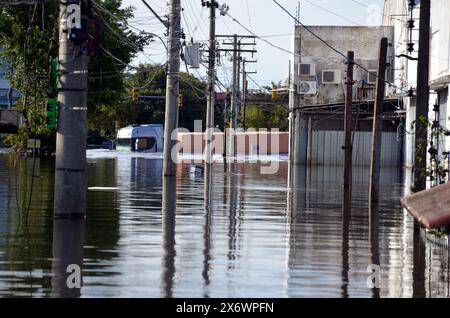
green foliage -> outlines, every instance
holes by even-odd
[[[21,93],[22,97],[16,107],[23,110],[25,127],[18,132],[27,136],[12,136],[7,138],[6,142],[19,149],[25,146],[22,141],[33,135],[45,139],[53,132],[46,127],[46,109],[49,80],[49,57],[57,55],[57,22],[58,10],[56,1],[46,1],[44,5],[25,5],[4,7],[0,8],[0,57],[8,61],[14,66],[9,75],[12,86]],[[133,7],[121,8],[122,0],[96,0],[91,19],[96,16],[104,22],[104,37],[101,42],[101,46],[89,60],[88,107],[88,126],[91,131],[104,134],[114,130],[116,121],[126,121],[127,110],[123,106],[123,100],[126,96],[126,67],[132,59],[151,39],[150,35],[132,32],[127,25],[127,21],[133,17]],[[90,38],[94,37],[94,30],[90,29]],[[97,10],[99,4],[103,9]]]
[[[444,183],[449,171],[444,166],[445,161],[447,156],[441,156],[438,151],[437,147],[435,143],[442,139],[442,136],[449,136],[450,132],[449,130],[441,126],[439,122],[430,121],[426,116],[419,116],[419,125],[418,126],[414,120],[411,125],[411,130],[418,130],[415,134],[421,136],[427,133],[427,140],[419,139],[421,140],[416,140],[416,148],[415,146],[416,156],[415,160],[419,163],[416,166],[416,172],[420,177],[425,178],[431,181],[436,181],[439,183]],[[424,152],[428,153],[428,163],[426,157],[422,156]],[[426,166],[425,170],[417,168],[422,166]],[[415,191],[414,186],[411,190]]]
[[[246,114],[246,120],[245,125],[249,128],[259,129],[264,128],[268,129],[277,128],[281,131],[286,131],[288,128],[287,109],[287,105],[280,105],[263,108],[261,106],[251,105],[247,107]]]
[[[127,82],[126,73],[127,66],[140,50],[141,52],[145,45],[149,43],[153,38],[147,34],[143,33],[138,34],[130,30],[127,26],[127,21],[133,17],[133,7],[121,8],[122,0],[104,0],[100,2],[96,1],[103,8],[109,11],[109,14],[103,10],[97,8],[93,6],[94,14],[103,20],[105,37],[103,42],[100,47],[95,56],[90,57],[88,69],[89,73],[88,110],[88,127],[91,133],[102,135],[109,135],[115,130],[116,126],[121,126],[130,122],[130,106],[127,100],[129,87]]]
[[[206,84],[190,74],[180,72],[180,92],[183,96],[183,106],[179,108],[179,126],[194,131],[194,120],[203,120],[203,128],[205,124],[206,104],[206,100],[205,96]],[[166,74],[164,66],[160,65],[155,65],[147,64],[145,65],[140,65],[136,73],[131,76],[129,80],[129,86],[138,88],[140,96],[162,97],[166,97]],[[153,98],[149,99],[142,98],[137,104],[130,101],[125,106],[128,115],[127,122],[122,122],[120,126],[122,127],[128,124],[164,123],[165,105],[165,99],[157,99]],[[130,90],[129,99],[131,94]]]
[[[55,53],[56,49],[52,40],[56,27],[55,23],[49,23],[49,21],[56,21],[56,3],[50,1],[45,7],[38,5],[26,5],[7,7],[0,9],[0,36],[1,58],[12,66],[8,75],[12,86],[21,93],[22,97],[16,107],[23,110],[25,126],[18,131],[25,136],[13,136],[6,138],[6,144],[13,144],[14,148],[23,148],[29,136],[37,136],[49,134],[49,130],[45,126],[45,116],[47,97],[47,75],[48,59],[50,55]]]

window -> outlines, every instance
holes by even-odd
[[[372,69],[371,68],[367,74],[367,83],[370,84],[376,84],[377,80],[377,70]]]
[[[137,151],[144,151],[153,149],[155,145],[156,141],[157,140],[153,137],[142,137],[144,138],[139,138],[133,139],[134,141],[134,150]]]

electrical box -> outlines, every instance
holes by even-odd
[[[184,57],[185,63],[191,67],[192,68],[196,69],[200,67],[200,44],[198,43],[190,43],[188,44],[187,44],[184,50]]]

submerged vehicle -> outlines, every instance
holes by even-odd
[[[131,126],[120,129],[117,134],[116,146],[116,150],[121,151],[127,151],[150,152],[157,153],[163,151],[164,137],[164,130],[162,124],[146,124],[148,125]]]

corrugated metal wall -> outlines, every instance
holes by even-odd
[[[342,147],[344,134],[340,131],[312,131],[312,138],[311,161],[311,165],[321,165],[338,166],[342,165],[343,155]],[[397,133],[391,132],[384,132],[382,138],[381,165],[387,167],[402,166],[402,140],[398,137]],[[372,140],[372,132],[355,132],[353,143],[353,166],[370,166],[370,151]]]

